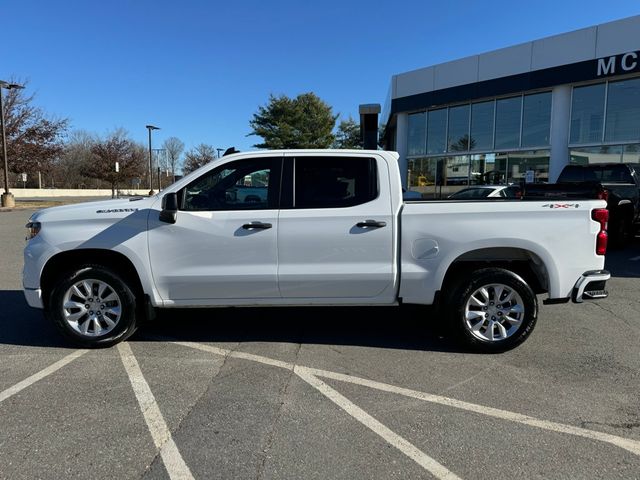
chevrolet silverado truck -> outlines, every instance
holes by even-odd
[[[42,309],[64,336],[86,347],[110,346],[131,336],[142,320],[161,308],[189,307],[437,304],[436,321],[447,322],[468,345],[483,351],[498,351],[516,347],[532,333],[538,313],[537,294],[547,294],[545,303],[576,302],[607,297],[605,285],[610,276],[603,268],[607,239],[606,201],[573,199],[569,202],[527,201],[499,198],[492,201],[404,201],[396,152],[352,150],[304,150],[296,151],[261,151],[228,155],[193,172],[155,196],[78,204],[51,208],[34,213],[29,221],[23,280],[28,305]],[[250,197],[233,194],[247,184],[264,186],[266,193]]]

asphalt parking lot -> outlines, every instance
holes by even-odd
[[[607,255],[607,268],[613,273],[608,300],[580,305],[542,306],[536,331],[521,347],[503,354],[481,355],[465,352],[440,332],[435,315],[422,309],[366,308],[181,310],[169,312],[116,348],[87,351],[66,344],[38,311],[29,308],[22,297],[20,273],[26,221],[32,211],[0,212],[0,478],[217,478],[232,479],[331,478],[366,479],[450,478],[479,479],[511,478],[640,479],[640,241]],[[385,322],[371,320],[381,309]]]

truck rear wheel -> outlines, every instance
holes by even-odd
[[[107,347],[124,340],[134,333],[137,327],[136,302],[135,296],[127,284],[114,272],[104,267],[95,265],[87,265],[62,275],[51,293],[48,309],[48,314],[60,332],[75,344],[84,347]]]
[[[537,317],[537,300],[534,292],[522,278],[508,270],[497,268],[487,268],[474,271],[470,276],[459,279],[452,289],[445,306],[448,310],[449,319],[456,334],[466,344],[475,350],[490,352],[504,351],[515,347],[525,341],[534,329]]]

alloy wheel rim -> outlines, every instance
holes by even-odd
[[[112,331],[118,324],[122,314],[122,305],[120,297],[110,285],[103,281],[95,279],[86,279],[74,283],[66,292],[63,298],[62,311],[65,321],[75,332],[83,336],[92,337],[102,336]]]
[[[486,342],[496,342],[503,341],[515,334],[522,324],[525,314],[524,304],[522,298],[514,288],[504,284],[495,283],[482,286],[473,292],[469,297],[465,305],[464,315],[465,325],[468,331],[477,338]]]

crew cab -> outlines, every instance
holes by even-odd
[[[609,273],[603,270],[607,238],[607,212],[604,200],[574,200],[570,202],[524,201],[514,199],[418,201],[404,201],[396,152],[352,150],[294,150],[241,153],[223,157],[193,172],[155,196],[95,202],[50,208],[37,212],[29,220],[23,279],[25,296],[30,306],[43,309],[62,333],[75,342],[88,347],[112,345],[132,335],[142,319],[160,308],[287,305],[395,305],[403,303],[439,306],[437,320],[447,322],[467,344],[481,350],[493,351],[511,348],[526,340],[535,326],[538,311],[537,294],[546,294],[549,303],[605,298]],[[242,196],[236,194],[252,188],[263,193]]]

